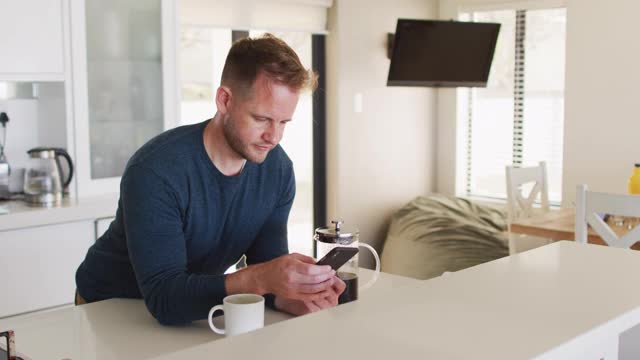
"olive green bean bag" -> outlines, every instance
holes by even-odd
[[[427,279],[441,275],[444,271],[453,272],[509,255],[508,245],[506,212],[495,208],[475,203],[465,199],[435,194],[424,197],[418,197],[396,212],[393,216],[381,256],[381,269],[386,272],[421,279]]]

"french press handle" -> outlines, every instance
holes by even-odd
[[[359,290],[365,290],[369,288],[376,282],[379,277],[380,272],[381,268],[381,264],[379,256],[377,252],[371,245],[365,243],[361,243],[357,246],[366,248],[370,251],[374,258],[375,262],[375,268],[374,273],[372,277],[368,282],[364,284],[359,287]]]

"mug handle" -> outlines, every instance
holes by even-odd
[[[212,330],[216,333],[221,335],[225,335],[226,333],[225,329],[221,329],[216,327],[213,323],[213,317],[214,313],[218,310],[222,310],[223,312],[223,305],[216,305],[209,311],[208,320],[209,325]]]
[[[365,290],[372,286],[377,280],[379,276],[380,270],[380,260],[378,254],[374,248],[368,244],[364,243],[361,243],[357,246],[367,248],[372,254],[374,257],[376,262],[375,271],[375,272],[372,278],[365,284],[359,287],[359,290]]]

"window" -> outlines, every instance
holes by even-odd
[[[540,10],[507,10],[464,13],[460,19],[482,22],[502,23],[487,88],[458,89],[458,116],[461,131],[457,148],[461,151],[464,166],[459,169],[463,194],[471,196],[506,199],[505,165],[534,166],[541,161],[547,161],[550,202],[559,203],[561,199],[564,107],[564,81],[566,9],[544,9]]]
[[[261,36],[265,31],[251,30],[250,32],[216,28],[184,26],[181,31],[180,52],[181,89],[182,96],[180,117],[182,125],[200,122],[213,117],[216,111],[215,93],[219,85],[222,69],[233,40],[249,35],[253,37]],[[289,219],[288,227],[289,247],[290,252],[296,252],[308,255],[312,255],[312,240],[314,229],[314,184],[313,161],[313,104],[312,93],[301,93],[292,121],[287,126],[281,145],[293,162],[296,179],[296,195]],[[312,68],[312,34],[307,32],[277,32],[271,32],[286,42],[298,55],[305,68]]]

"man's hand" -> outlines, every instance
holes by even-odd
[[[281,297],[276,297],[275,302],[276,308],[285,312],[295,315],[303,315],[336,306],[338,302],[339,295],[345,290],[346,286],[342,280],[334,276],[333,279],[333,284],[327,296],[323,299],[308,302],[283,298]]]
[[[270,293],[282,298],[310,303],[318,302],[322,306],[336,294],[333,288],[335,271],[328,265],[320,266],[315,264],[315,259],[296,253],[282,256],[267,262],[250,266],[240,271],[228,275],[225,282],[225,286],[228,294],[243,293],[250,293],[263,294]]]

